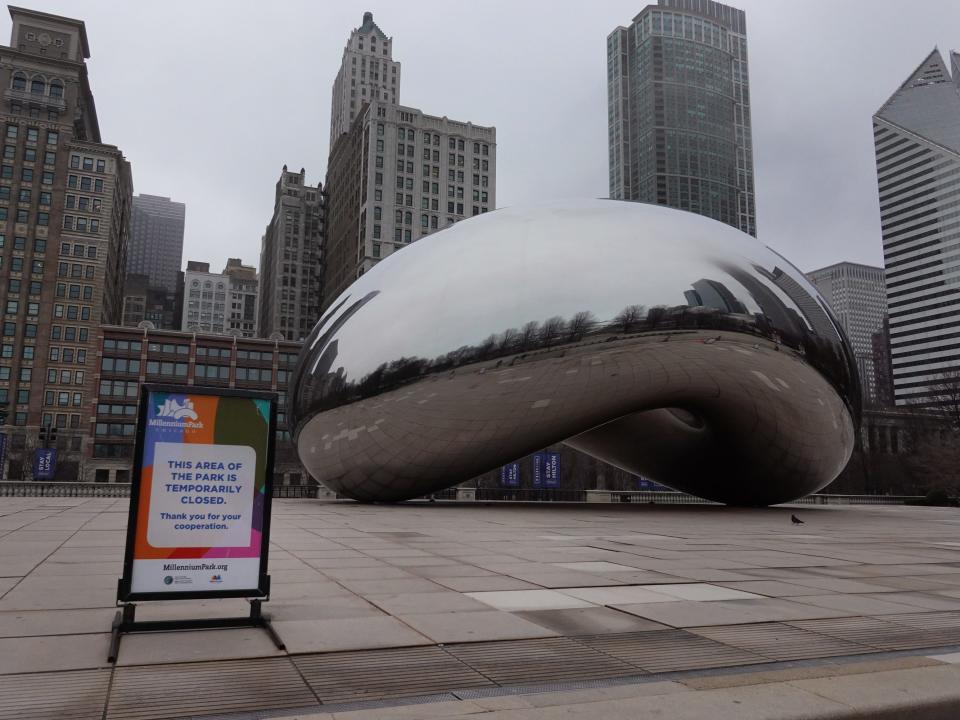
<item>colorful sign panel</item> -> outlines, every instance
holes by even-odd
[[[500,473],[500,482],[503,487],[519,487],[520,483],[520,464],[516,462],[501,466]]]
[[[56,449],[52,448],[37,448],[34,453],[32,467],[33,476],[34,480],[53,480],[56,472]]]
[[[235,597],[266,596],[270,586],[266,573],[276,408],[275,394],[203,388],[146,385],[141,394],[135,462],[124,571],[119,600],[230,596]]]

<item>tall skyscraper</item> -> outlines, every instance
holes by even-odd
[[[360,96],[356,114],[345,133],[335,135],[328,163],[326,188],[328,195],[324,261],[323,308],[329,305],[353,281],[385,257],[420,238],[466,218],[495,209],[496,167],[496,129],[429,115],[415,108],[398,105],[399,69],[397,87],[388,100]],[[348,53],[333,89],[335,107],[346,75]],[[356,30],[349,41],[360,45]]]
[[[276,186],[274,209],[271,220],[262,238],[260,269],[259,331],[262,338],[278,333],[286,340],[301,340],[307,336],[319,317],[322,285],[322,268],[326,205],[322,187],[319,183],[314,187],[306,184],[304,168],[298,172],[290,172],[285,164]]]
[[[953,80],[938,50],[934,49],[873,117],[873,123],[885,265],[895,404],[927,403],[936,398],[930,387],[942,380],[942,375],[960,369],[960,208],[960,71],[960,55],[952,53],[954,75]]]
[[[122,283],[129,233],[132,193],[130,166],[117,148],[102,142],[85,60],[91,55],[83,21],[12,7],[11,47],[4,47],[0,81],[5,89],[0,105],[4,134],[4,148],[0,181],[0,291],[5,310],[0,351],[0,409],[6,417],[7,479],[30,477],[31,455],[39,443],[39,429],[45,425],[58,428],[58,478],[75,479],[81,473],[92,444],[90,420],[97,403],[96,379],[101,322],[119,323],[122,311]]]
[[[745,12],[710,0],[661,0],[641,10],[629,27],[617,27],[607,38],[609,165],[609,197],[666,205],[706,215],[756,236],[753,162]]]
[[[807,277],[827,302],[846,333],[852,345],[860,376],[864,400],[879,404],[883,402],[878,389],[874,335],[882,331],[886,312],[886,294],[883,268],[849,262],[842,262],[807,273]]]
[[[184,294],[181,324],[182,330],[215,334],[231,334],[243,337],[257,337],[257,303],[258,281],[256,269],[242,264],[240,259],[230,257],[222,274],[210,273],[209,263],[189,261],[184,276]]]
[[[331,108],[330,141],[329,147],[332,149],[337,139],[348,130],[364,104],[375,100],[385,104],[397,105],[399,101],[400,78],[401,72],[400,63],[392,60],[392,38],[387,37],[373,20],[373,13],[364,12],[362,26],[353,30],[344,50],[341,67],[334,82]]]
[[[151,287],[160,287],[171,295],[176,292],[177,274],[181,269],[185,218],[185,204],[171,201],[168,197],[140,194],[133,198],[132,232],[127,257],[126,272],[148,276]]]

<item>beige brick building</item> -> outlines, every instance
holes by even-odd
[[[0,122],[3,134],[3,155],[0,167],[0,292],[4,312],[0,343],[0,409],[6,413],[4,479],[30,478],[32,457],[43,425],[57,428],[58,479],[80,479],[92,451],[91,434],[96,402],[95,372],[101,322],[120,323],[122,310],[122,281],[130,222],[132,191],[130,167],[118,148],[102,142],[85,60],[90,56],[84,22],[11,6],[12,30],[10,47],[0,48]]]

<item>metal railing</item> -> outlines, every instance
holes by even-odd
[[[523,488],[478,488],[475,497],[476,501],[515,502],[579,502],[675,505],[708,505],[717,503],[684,493],[669,491],[611,491]],[[121,498],[130,497],[130,483],[45,482],[6,481],[0,483],[0,497],[90,497]],[[924,496],[814,494],[792,502],[807,505],[901,505],[922,503]],[[274,498],[295,499],[335,499],[334,494],[322,486],[305,484],[292,485],[274,485],[273,493]],[[422,498],[446,501],[458,499],[457,488],[448,488]]]
[[[817,493],[792,502],[799,504],[857,505],[904,505],[925,501],[924,496],[863,495],[828,494]]]
[[[532,502],[586,502],[585,491],[568,489],[552,488],[480,488],[476,490],[476,501],[509,501]]]
[[[74,482],[16,482],[6,481],[0,483],[0,497],[91,497],[124,498],[130,496],[130,483],[119,484]]]

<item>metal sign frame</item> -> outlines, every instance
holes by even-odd
[[[136,440],[123,570],[123,574],[119,581],[117,598],[118,604],[135,601],[176,600],[215,598],[268,598],[270,589],[270,578],[267,572],[275,453],[277,398],[276,393],[265,391],[252,391],[211,387],[162,384],[144,384],[141,389],[136,435]],[[269,401],[268,438],[265,468],[265,483],[258,580],[256,588],[224,590],[200,590],[161,592],[133,592],[131,586],[136,534],[139,521],[146,522],[146,518],[139,518],[140,498],[148,404],[151,394],[159,392],[178,394],[264,400]]]

